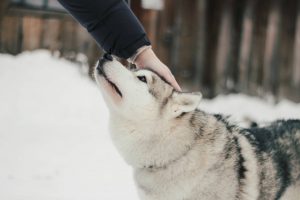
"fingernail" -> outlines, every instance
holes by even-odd
[[[182,91],[182,90],[179,85],[180,84],[176,83],[176,88],[177,86],[178,91]]]

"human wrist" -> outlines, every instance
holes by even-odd
[[[136,66],[141,68],[147,66],[147,63],[152,60],[153,62],[153,59],[158,59],[152,49],[151,46],[144,46],[140,48],[139,48],[135,54],[127,60],[130,62],[136,65]]]

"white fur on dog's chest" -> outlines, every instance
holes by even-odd
[[[199,154],[200,149],[194,146],[198,146],[195,142],[191,149],[185,153],[178,159],[170,163],[165,167],[159,167],[135,169],[134,172],[136,184],[138,188],[140,196],[142,200],[163,200],[190,199],[194,189],[199,187],[199,180],[201,180],[205,174],[200,172],[206,171],[208,159],[207,161],[203,154]]]
[[[152,173],[149,169],[141,169],[135,171],[135,178],[139,193],[142,200],[165,200],[184,199],[188,199],[192,193],[193,188],[197,187],[198,179],[199,179],[198,175],[193,177],[189,175],[185,174],[178,174],[177,176],[173,176],[172,173],[175,173],[170,170],[161,169],[161,170],[155,172],[155,169]]]
[[[221,187],[225,187],[232,178],[229,173],[228,180],[219,180],[219,175],[207,169],[215,162],[217,158],[208,158],[199,153],[204,150],[198,144],[197,147],[188,152],[186,155],[176,162],[163,169],[135,169],[135,179],[141,200],[196,200],[204,199],[204,200],[227,199],[233,199],[236,191],[236,187],[235,183],[231,183],[232,185],[231,189],[224,194]],[[223,195],[218,198],[216,195]]]
[[[226,191],[226,193],[222,192],[223,187],[228,184],[229,176],[227,180],[219,180],[219,176],[214,173],[209,172],[202,174],[197,171],[197,173],[180,171],[183,173],[177,174],[178,172],[170,170],[166,170],[159,172],[150,172],[146,170],[135,170],[135,178],[141,200],[201,200],[230,199],[234,199],[235,192],[237,187],[233,182],[231,189]],[[224,184],[216,184],[222,182]]]

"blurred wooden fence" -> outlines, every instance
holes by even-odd
[[[201,90],[206,97],[212,97],[220,93],[241,92],[253,95],[263,96],[267,94],[271,94],[278,98],[285,97],[300,102],[300,0],[165,0],[165,9],[160,11],[141,9],[140,0],[131,0],[131,7],[143,24],[157,54],[172,69],[180,83],[185,85],[190,90]],[[1,52],[18,53],[23,50],[30,50],[38,48],[47,48],[61,51],[63,55],[71,57],[74,53],[81,52],[87,54],[92,65],[100,54],[94,42],[78,24],[66,14],[57,14],[42,12],[19,11],[18,9],[10,9],[1,20],[0,31],[0,48]]]
[[[17,54],[23,51],[28,50],[40,49],[40,48],[52,50],[52,52],[59,51],[63,57],[65,57],[71,60],[76,60],[76,56],[78,53],[82,53],[88,56],[90,65],[94,65],[97,58],[100,56],[101,52],[94,41],[84,28],[79,25],[72,17],[65,12],[34,9],[29,8],[25,6],[10,5],[8,0],[0,2],[0,10],[2,5],[2,11],[0,17],[0,51],[6,53]]]
[[[201,89],[205,96],[212,97],[219,93],[240,92],[261,96],[272,94],[277,97],[287,97],[296,101],[300,102],[300,0],[190,0],[186,1],[180,0],[165,0],[165,11],[158,11],[136,12],[144,22],[146,29],[149,33],[157,52],[166,64],[172,67],[176,75],[181,82],[187,82],[193,89]],[[133,6],[137,10],[137,3]]]

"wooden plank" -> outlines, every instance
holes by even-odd
[[[157,32],[158,20],[159,12],[160,11],[156,10],[143,9],[140,1],[132,1],[130,5],[131,5],[131,8],[137,17],[141,22],[147,34],[147,35],[151,42],[154,49],[156,49],[157,41]]]
[[[278,0],[275,1],[274,0],[269,14],[268,21],[266,36],[266,44],[264,52],[264,54],[263,83],[264,91],[268,93],[269,92],[276,96],[278,92],[278,86],[279,86],[277,81],[279,72],[278,59],[279,44],[280,30],[281,20],[280,5]]]
[[[163,11],[159,12],[158,18],[157,39],[156,49],[155,50],[160,59],[168,66],[169,66],[172,71],[173,67],[171,64],[171,52],[174,33],[173,28],[175,16],[174,15],[174,7],[175,5],[174,0],[165,0],[165,5]]]
[[[233,42],[231,39],[232,31],[233,27],[232,20],[232,9],[231,2],[233,0],[227,0],[224,4],[224,6],[222,12],[220,28],[220,30],[218,38],[217,55],[216,60],[216,76],[217,76],[215,88],[216,92],[219,93],[227,88],[228,84],[228,76],[227,72],[229,61],[230,54],[232,49],[231,43]]]
[[[152,47],[155,49],[157,45],[157,29],[158,11],[156,10],[144,10],[144,11],[141,17],[141,21],[143,22],[143,25],[149,39],[152,43]]]
[[[8,0],[1,0],[0,3],[0,28],[1,26],[0,31],[0,42],[1,40],[2,24],[2,22],[7,10],[7,6]],[[0,44],[0,49],[1,47],[1,42]]]
[[[102,53],[103,53],[102,49],[98,47],[96,42],[87,31],[87,30],[80,25],[78,24],[76,27],[77,36],[76,37],[76,48],[79,53],[81,53],[85,54],[88,58],[88,62],[91,67],[90,68],[90,72],[92,72],[93,68],[94,67],[96,62],[99,58]]]
[[[2,32],[3,28],[1,27],[3,27],[2,22],[3,20],[5,7],[4,2],[7,2],[5,1],[0,1],[0,52],[4,51],[3,50],[2,39],[1,40],[2,36]]]
[[[278,62],[279,60],[278,67],[279,73],[277,81],[279,85],[278,84],[279,89],[278,96],[280,97],[289,98],[293,99],[295,97],[293,89],[293,78],[292,80],[293,74],[293,55],[295,44],[296,23],[297,15],[297,11],[296,0],[290,0],[281,5],[281,9],[282,15],[281,14],[280,41],[280,46],[278,54]]]
[[[27,16],[29,17],[23,17],[23,23],[22,25],[23,29],[23,33],[22,50],[32,50],[37,49],[41,47],[41,40],[43,28],[43,20],[38,18]]]
[[[298,8],[296,24],[296,30],[294,48],[294,52],[293,69],[293,76],[292,78],[294,87],[297,88],[298,92],[299,95],[300,91],[300,2],[298,2]]]
[[[178,79],[179,77],[179,64],[178,64],[180,59],[179,58],[179,52],[181,48],[181,35],[181,30],[183,22],[182,21],[182,1],[180,0],[175,0],[174,3],[175,3],[175,7],[174,16],[175,16],[174,23],[172,31],[173,31],[173,38],[171,50],[170,55],[170,63],[173,68],[173,72]]]
[[[7,6],[7,0],[1,0],[0,3],[0,23],[1,21],[4,16],[6,12]]]
[[[60,33],[61,45],[61,49],[62,56],[64,56],[71,60],[73,60],[75,57],[74,52],[75,54],[76,40],[77,35],[76,28],[77,22],[74,21],[67,18],[63,20],[61,24],[60,29],[61,35]]]
[[[196,14],[196,0],[191,0],[189,1],[179,1],[177,7],[178,5],[178,17],[176,23],[175,33],[178,37],[175,37],[174,45],[172,49],[174,51],[172,56],[173,60],[172,62],[175,67],[176,71],[175,73],[179,79],[182,79],[185,83],[190,85],[193,84],[194,73],[195,69],[194,63],[196,43],[195,44],[196,30],[195,22]]]
[[[254,25],[253,42],[251,50],[250,67],[248,89],[248,93],[252,94],[253,95],[261,95],[262,87],[262,76],[263,68],[264,50],[266,38],[266,28],[268,20],[268,15],[270,8],[270,6],[271,2],[267,0],[263,1],[258,2],[260,3],[255,4],[254,10],[255,14],[254,19]]]
[[[20,52],[21,51],[22,31],[22,23],[21,19],[17,16],[5,16],[3,19],[0,27],[2,31],[0,32],[1,36],[0,39],[1,39],[0,43],[1,48],[0,50],[7,53],[16,54]]]
[[[79,25],[76,25],[76,33],[77,31],[76,38],[76,49],[80,52],[82,53],[87,52],[91,50],[90,48],[93,43],[96,43],[91,36],[87,31],[86,29]]]
[[[207,1],[207,10],[206,29],[207,33],[206,37],[205,56],[205,65],[203,75],[204,73],[203,82],[203,86],[201,91],[205,97],[213,98],[216,94],[215,88],[217,76],[216,73],[216,60],[218,41],[218,35],[220,28],[221,15],[224,2],[221,0],[209,0],[211,1]]]
[[[231,47],[231,51],[229,52],[228,61],[226,72],[227,74],[227,86],[227,91],[230,92],[239,92],[241,91],[239,87],[238,88],[239,76],[239,58],[241,45],[242,35],[243,22],[243,18],[245,11],[245,5],[247,0],[236,0],[232,1],[232,23],[231,40],[232,42],[230,43]],[[256,0],[251,0],[254,1]]]
[[[248,87],[250,67],[250,60],[253,38],[254,18],[253,20],[254,14],[254,1],[252,0],[247,0],[247,1],[242,24],[243,24],[241,37],[240,50],[240,54],[238,59],[239,73],[239,86],[242,91],[246,92]]]
[[[203,75],[205,64],[205,56],[206,36],[207,29],[206,26],[206,18],[207,12],[206,14],[207,6],[207,1],[205,0],[199,0],[196,5],[197,11],[197,19],[196,28],[197,26],[196,35],[196,48],[195,53],[196,51],[195,60],[195,77],[194,86],[196,90],[201,88],[203,80]]]
[[[59,40],[60,28],[60,23],[61,23],[59,19],[51,18],[49,19],[44,19],[43,22],[43,32],[41,46],[43,48],[49,49],[51,51],[59,50],[61,41]]]

